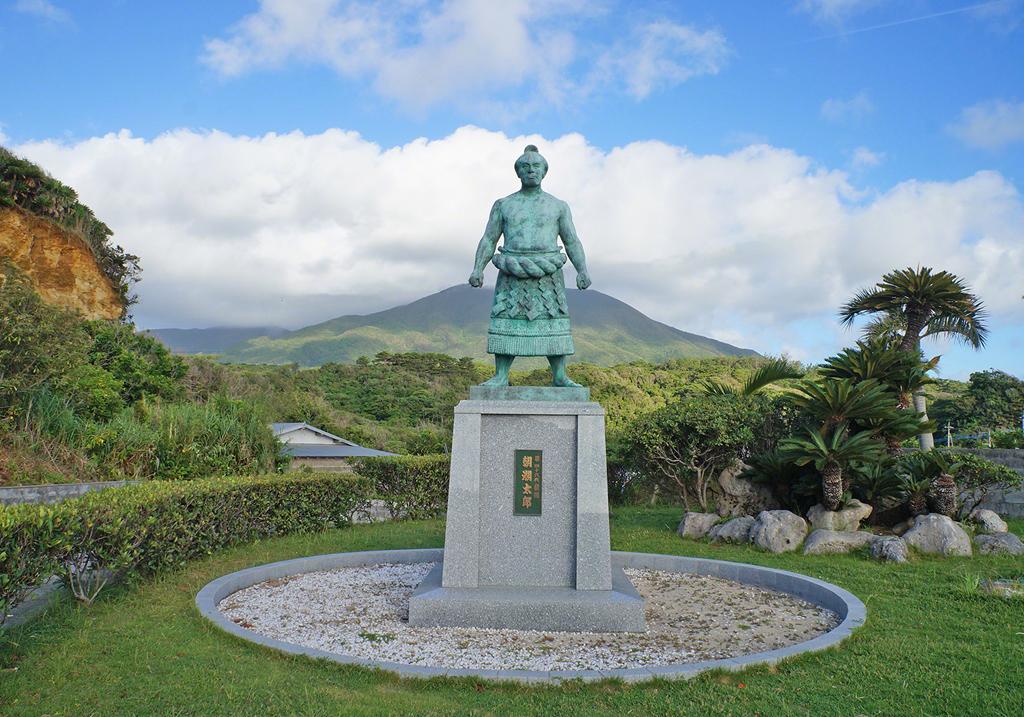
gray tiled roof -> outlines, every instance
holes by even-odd
[[[395,456],[396,454],[355,445],[305,444],[293,444],[285,444],[282,448],[282,453],[298,458],[306,457],[313,458],[321,457],[326,458],[362,457],[387,456]]]

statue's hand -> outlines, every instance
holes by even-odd
[[[581,291],[589,287],[592,283],[591,279],[588,272],[582,271],[577,274],[576,282],[577,286]]]
[[[469,283],[472,287],[477,288],[482,287],[482,277],[481,273],[473,272],[469,278]]]

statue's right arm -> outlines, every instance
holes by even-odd
[[[502,232],[502,218],[500,202],[496,201],[492,207],[487,225],[478,245],[476,252],[474,268],[469,280],[471,286],[478,287],[482,285],[483,272],[486,266],[491,260]]]

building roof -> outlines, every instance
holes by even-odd
[[[347,445],[314,444],[299,444],[291,443],[282,445],[282,453],[297,458],[335,458],[358,457],[374,457],[395,456],[396,454],[364,447],[353,444]]]
[[[284,435],[291,432],[302,429],[306,429],[333,440],[337,443],[355,447],[360,447],[356,444],[347,440],[304,422],[286,422],[282,423],[272,423],[271,428],[275,436],[279,438]]]

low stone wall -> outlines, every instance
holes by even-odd
[[[974,454],[991,461],[1008,467],[1020,473],[1024,474],[1024,449],[955,448],[954,446],[954,452],[965,452]]]
[[[49,484],[22,486],[4,487],[0,488],[0,505],[11,505],[27,503],[54,503],[71,498],[75,498],[92,491],[103,490],[137,483],[140,481],[108,481],[104,482],[59,484]]]

